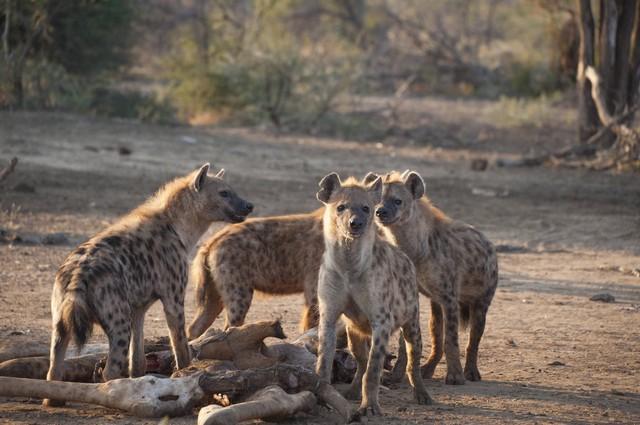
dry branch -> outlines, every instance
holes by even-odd
[[[16,165],[17,165],[18,161],[17,157],[13,157],[10,162],[8,166],[0,170],[0,182],[4,181],[15,169]]]
[[[231,425],[253,419],[277,420],[291,417],[298,412],[310,410],[316,405],[316,397],[309,391],[305,391],[295,394],[289,394],[277,385],[271,385],[256,392],[247,401],[226,407],[222,407],[215,405],[208,406],[200,410],[198,417],[198,425]]]

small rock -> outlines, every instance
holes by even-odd
[[[496,252],[503,253],[525,253],[530,251],[527,247],[507,244],[499,244],[495,246]]]
[[[602,302],[607,303],[611,303],[615,302],[615,297],[608,293],[600,293],[592,296],[590,299],[592,301]]]
[[[566,364],[557,360],[547,364],[549,365],[547,366],[566,366]]]
[[[195,144],[198,142],[196,138],[189,136],[183,136],[179,139],[184,143],[191,144]]]
[[[13,191],[25,193],[35,193],[35,188],[27,183],[22,182],[17,184],[13,187]]]
[[[622,396],[626,395],[625,393],[619,390],[615,389],[611,389],[611,393],[615,395],[619,395]]]
[[[482,158],[476,158],[471,161],[470,167],[472,171],[484,171],[486,170],[488,165],[488,161],[486,159]]]
[[[14,244],[31,245],[36,245],[41,243],[41,241],[38,237],[34,236],[21,236],[16,234],[10,239],[10,243]]]
[[[59,232],[57,233],[53,233],[45,235],[42,239],[42,244],[47,245],[65,245],[70,244],[70,242],[68,238],[64,233]]]
[[[119,146],[118,148],[118,152],[119,154],[124,156],[129,155],[132,153],[132,150],[129,148],[125,146]]]
[[[508,339],[505,341],[506,345],[507,345],[511,347],[517,347],[517,346],[516,342],[512,339]]]

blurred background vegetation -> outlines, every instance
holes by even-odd
[[[556,100],[575,85],[579,39],[575,2],[534,0],[111,0],[1,0],[2,55],[0,61],[0,107],[78,111],[162,123],[210,123],[271,126],[280,130],[373,140],[394,129],[395,105],[401,98],[431,95],[494,99],[503,98],[507,107],[523,99]],[[371,120],[363,101],[377,96],[384,97],[382,119]]]

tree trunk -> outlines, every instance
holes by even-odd
[[[613,97],[615,82],[615,73],[618,21],[621,12],[619,0],[601,0],[600,19],[600,28],[598,48],[598,62],[597,71],[601,80],[601,86],[605,96],[607,113],[611,114],[613,110]]]
[[[640,102],[640,2],[636,2],[636,8],[635,12],[636,18],[635,28],[632,35],[633,50],[631,54],[630,65],[630,78],[627,102],[631,108]]]
[[[594,23],[590,0],[578,0],[580,43],[577,77],[578,101],[578,125],[579,141],[583,143],[596,133],[599,125],[598,119],[594,103],[591,94],[591,89],[590,84],[585,76],[585,71],[588,66],[594,66]]]
[[[626,0],[624,1],[618,1],[621,13],[618,25],[618,30],[616,36],[615,63],[615,71],[612,82],[613,86],[612,100],[613,108],[611,111],[614,115],[619,115],[623,113],[628,105],[627,101],[628,97],[629,84],[630,64],[631,38],[633,34],[635,16],[638,0]]]

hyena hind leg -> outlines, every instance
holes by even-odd
[[[62,380],[63,378],[64,367],[63,367],[65,355],[67,349],[71,338],[70,332],[66,330],[62,321],[58,321],[53,327],[52,331],[50,355],[50,367],[47,376],[47,380]],[[61,400],[47,399],[43,399],[43,406],[54,407],[59,407],[64,406],[65,402]]]
[[[191,357],[185,330],[185,324],[183,306],[180,302],[174,303],[173,301],[167,302],[163,300],[164,311],[167,323],[170,333],[170,339],[176,361],[176,366],[178,370],[189,366]]]
[[[432,378],[438,364],[442,358],[444,351],[443,327],[444,327],[443,313],[442,309],[438,303],[431,301],[431,314],[429,323],[430,327],[431,345],[431,353],[425,365],[421,369],[422,377],[428,379]]]
[[[404,339],[407,354],[406,371],[408,378],[414,392],[414,399],[420,404],[432,404],[433,400],[428,393],[421,375],[420,368],[420,361],[422,349],[422,342],[418,317],[416,319],[402,327],[402,335]]]
[[[466,351],[466,357],[464,370],[465,378],[471,381],[481,381],[481,376],[477,364],[479,345],[484,331],[486,320],[487,308],[483,306],[471,305],[469,342]]]
[[[349,349],[357,362],[357,369],[350,386],[344,394],[347,399],[354,400],[360,399],[362,394],[362,382],[364,373],[367,367],[367,362],[369,350],[369,338],[365,335],[361,334],[358,330],[353,328],[353,326],[348,325],[346,329],[347,331],[348,343]]]
[[[142,376],[146,373],[146,360],[144,348],[144,318],[147,308],[140,308],[133,311],[132,316],[131,341],[130,343],[129,374],[131,378]]]

